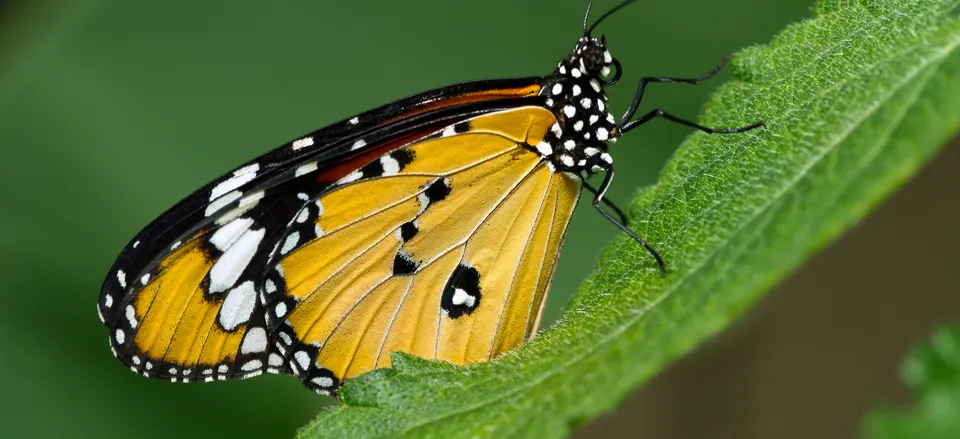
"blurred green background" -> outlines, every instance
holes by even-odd
[[[300,134],[407,95],[448,84],[476,79],[547,74],[578,38],[585,0],[542,0],[323,2],[150,2],[48,0],[0,2],[0,193],[5,201],[0,218],[1,346],[8,366],[0,372],[0,413],[3,437],[289,437],[331,400],[306,392],[295,378],[269,376],[243,382],[187,385],[150,380],[132,374],[112,357],[94,307],[101,281],[118,252],[142,226],[195,188],[233,167]],[[758,438],[852,437],[861,412],[876,404],[909,401],[896,381],[897,360],[912,341],[922,338],[935,323],[960,317],[955,249],[960,247],[957,200],[960,147],[954,146],[867,222],[819,256],[742,321],[642,389],[615,414],[590,423],[580,436]],[[613,108],[624,109],[640,76],[696,76],[710,69],[724,53],[767,41],[781,27],[810,15],[810,0],[694,0],[683,2],[639,2],[599,27],[625,68],[622,84],[610,90]],[[655,122],[616,145],[613,152],[620,166],[610,198],[623,201],[652,180],[689,129]],[[544,319],[549,325],[592,267],[598,251],[617,231],[584,205],[573,218]],[[700,86],[658,85],[649,88],[644,108],[661,107],[693,118],[708,93],[730,75]],[[603,12],[615,2],[600,0],[595,11]]]

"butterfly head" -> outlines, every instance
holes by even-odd
[[[553,73],[545,78],[540,94],[544,97],[546,106],[553,111],[558,120],[540,145],[536,145],[538,152],[558,170],[577,174],[594,172],[613,162],[607,151],[607,142],[615,142],[619,133],[616,120],[609,110],[604,87],[613,83],[619,76],[619,65],[609,52],[604,39],[585,36],[579,40],[570,56],[559,63]]]
[[[607,77],[615,66],[615,62],[607,48],[603,37],[599,39],[585,36],[577,42],[573,55],[578,62],[580,69],[585,75],[598,78],[603,78]]]

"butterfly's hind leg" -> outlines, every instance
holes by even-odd
[[[631,231],[623,222],[619,221],[603,209],[600,203],[604,201],[603,197],[613,179],[614,173],[613,165],[608,163],[603,163],[602,167],[605,174],[600,186],[595,192],[595,196],[592,203],[595,209],[599,211],[602,216],[621,230],[646,249],[656,260],[661,270],[665,272],[666,268],[665,264],[662,258],[656,250],[644,240]]]

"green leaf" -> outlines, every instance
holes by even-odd
[[[640,192],[629,207],[635,230],[659,248],[670,265],[669,274],[660,275],[647,252],[626,238],[619,238],[604,251],[597,270],[570,303],[558,323],[528,344],[494,362],[463,367],[394,354],[394,369],[373,372],[349,382],[342,390],[343,406],[328,409],[299,433],[300,437],[559,437],[615,406],[635,388],[699,342],[723,328],[811,254],[851,226],[927,161],[960,126],[960,22],[954,15],[960,0],[830,0],[817,4],[814,18],[787,28],[769,46],[748,48],[736,57],[733,68],[738,81],[724,85],[707,104],[702,123],[713,126],[741,126],[762,118],[770,128],[739,135],[692,135],[667,165],[657,185]]]
[[[918,395],[918,401],[914,412],[901,412],[889,409],[872,413],[866,418],[864,437],[872,439],[946,439],[955,438],[960,430],[960,326],[940,328],[932,337],[930,343],[915,348],[903,364],[902,373],[903,381]]]

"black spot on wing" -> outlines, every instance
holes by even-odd
[[[411,221],[401,225],[400,229],[400,233],[401,239],[405,242],[410,241],[419,231],[418,227],[415,222]]]
[[[429,185],[424,192],[425,195],[430,204],[435,203],[444,199],[448,196],[451,191],[449,184],[445,179],[441,180],[437,180]]]
[[[384,168],[382,162],[379,160],[374,160],[361,168],[362,178],[378,177],[384,175]]]
[[[470,314],[480,305],[481,295],[479,286],[480,274],[474,267],[465,265],[461,263],[456,268],[449,279],[443,291],[440,305],[450,318],[457,318],[465,314]]]
[[[453,126],[454,130],[454,132],[458,134],[467,132],[470,128],[469,123],[469,121],[464,121],[458,123]]]
[[[406,253],[400,250],[395,257],[393,268],[393,274],[397,276],[412,274],[417,270],[419,264],[418,264]]]
[[[407,165],[413,162],[415,158],[415,154],[411,151],[407,149],[399,149],[394,151],[389,154],[392,158],[398,162],[400,170],[401,170]]]

